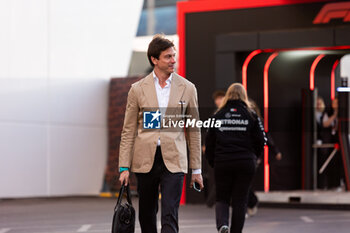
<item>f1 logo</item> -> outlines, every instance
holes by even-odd
[[[143,128],[146,129],[160,129],[160,124],[161,120],[160,119],[161,114],[158,109],[156,112],[152,111],[147,111],[143,112]]]
[[[350,22],[350,2],[340,2],[336,3],[330,3],[325,5],[321,10],[316,17],[313,22],[313,24],[324,24],[329,23],[331,19],[339,18],[343,18],[344,23],[345,22]]]

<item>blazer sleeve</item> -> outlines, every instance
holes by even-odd
[[[119,167],[125,167],[130,168],[131,165],[133,149],[136,135],[138,126],[137,120],[138,117],[139,107],[138,103],[134,85],[130,89],[128,94],[127,103],[123,126],[119,151]]]
[[[187,129],[186,130],[186,137],[189,149],[189,168],[194,169],[200,169],[201,167],[201,139],[200,128],[196,127],[192,127]],[[194,85],[192,83],[191,86],[191,96],[186,111],[186,115],[192,116],[191,117],[191,119],[199,120],[198,102],[197,95],[197,91]]]

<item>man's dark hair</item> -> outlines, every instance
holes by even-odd
[[[224,97],[226,93],[224,93],[226,92],[222,90],[218,90],[214,92],[212,96],[213,100],[214,100],[219,97]]]
[[[148,59],[152,67],[154,67],[154,65],[151,59],[151,57],[157,58],[158,60],[161,53],[161,52],[166,50],[169,48],[174,47],[174,46],[173,42],[165,38],[164,35],[160,34],[156,34],[153,38],[154,39],[150,42],[147,53]]]

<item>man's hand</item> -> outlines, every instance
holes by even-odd
[[[129,171],[127,170],[125,171],[123,171],[120,175],[119,180],[121,183],[122,186],[124,182],[125,187],[126,186],[127,186],[129,182]]]
[[[190,186],[190,188],[194,188],[193,187],[194,182],[197,182],[200,186],[201,191],[204,188],[202,176],[201,174],[192,174]]]

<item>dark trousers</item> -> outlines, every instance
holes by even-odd
[[[142,233],[157,233],[157,220],[156,216],[158,211],[159,186],[161,193],[161,233],[171,233],[179,231],[178,222],[178,211],[182,190],[184,173],[172,173],[166,168],[162,158],[160,147],[157,147],[154,164],[150,172],[148,173],[136,173],[138,183],[137,188],[139,196],[139,220]]]
[[[253,208],[257,206],[259,201],[258,198],[255,193],[253,189],[251,188],[249,189],[248,200],[247,207],[249,208]]]
[[[221,163],[215,163],[214,170],[215,170],[216,192],[216,221],[217,229],[224,225],[229,225],[228,218],[229,220],[229,207],[231,202],[232,208],[232,213],[230,233],[241,233],[244,225],[246,211],[248,198],[248,192],[255,173],[255,161],[251,159],[247,160],[239,160]]]
[[[206,180],[205,188],[206,194],[206,205],[209,207],[213,207],[216,201],[216,189],[215,184],[214,169],[207,164],[207,166],[205,167],[207,179]]]
[[[340,152],[338,151],[329,163],[325,170],[324,170],[322,174],[318,174],[318,179],[317,183],[318,188],[323,189],[330,189],[339,187],[341,185],[340,181],[344,176],[344,170],[342,164],[342,160]],[[333,148],[331,149],[318,149],[318,161],[318,169],[322,168],[321,167],[327,159],[333,150]]]

